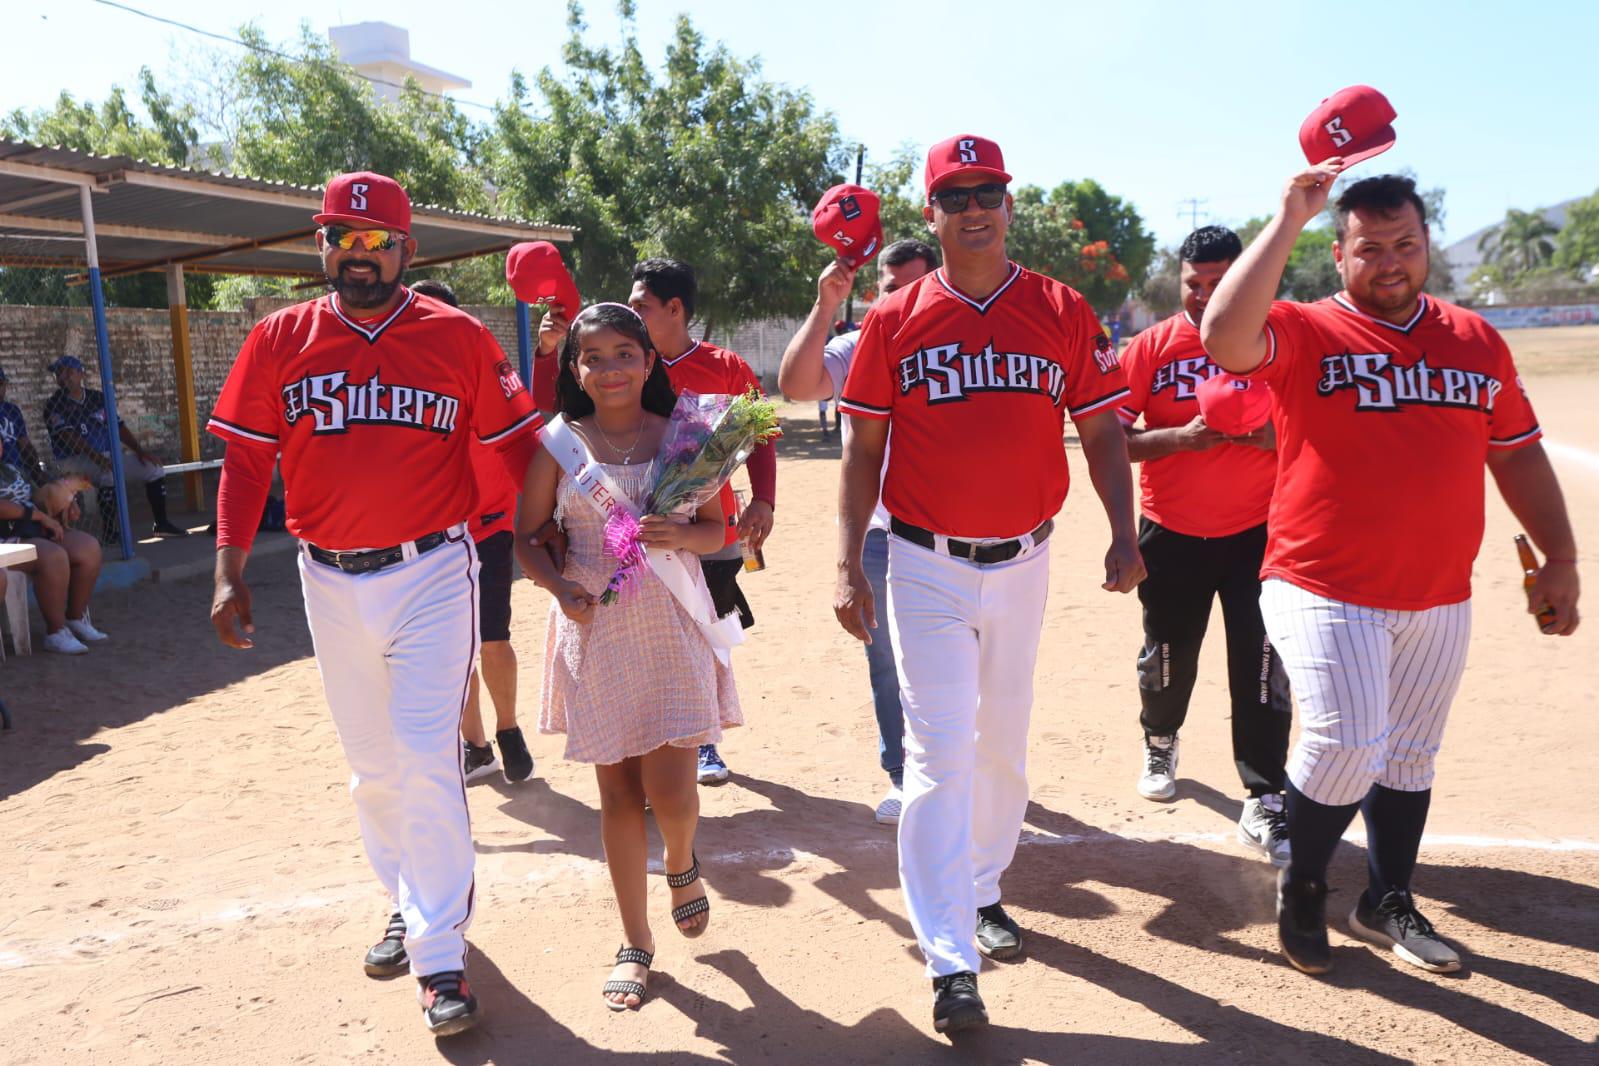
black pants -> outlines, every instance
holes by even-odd
[[[1184,723],[1197,673],[1200,652],[1216,595],[1220,597],[1226,635],[1234,762],[1250,796],[1283,790],[1292,713],[1287,679],[1280,658],[1267,639],[1259,605],[1259,573],[1266,543],[1265,524],[1225,537],[1207,538],[1184,535],[1145,519],[1141,520],[1139,544],[1149,576],[1137,587],[1143,610],[1145,640],[1137,664],[1144,733],[1164,736],[1176,733]]]

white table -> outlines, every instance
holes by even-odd
[[[31,634],[29,629],[27,576],[19,574],[7,581],[3,604],[12,636],[12,643],[17,655],[31,654]],[[26,543],[0,544],[0,568],[8,568],[34,561],[37,557],[37,550],[34,545]],[[0,661],[4,661],[4,645],[0,642]],[[1,724],[9,728],[8,721]]]
[[[34,545],[23,543],[15,544],[0,544],[0,568],[7,568],[33,561],[37,558],[37,550]]]

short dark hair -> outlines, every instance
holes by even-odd
[[[644,260],[635,266],[632,273],[632,281],[643,283],[647,291],[664,304],[674,298],[680,300],[684,309],[685,321],[693,319],[697,294],[697,284],[693,270],[686,262],[666,257],[653,257]]]
[[[1425,203],[1417,192],[1414,179],[1399,174],[1385,174],[1358,181],[1348,186],[1337,199],[1333,213],[1336,237],[1340,242],[1346,237],[1348,215],[1357,210],[1370,210],[1390,218],[1401,211],[1407,203],[1414,207],[1423,225],[1427,225],[1427,213]]]
[[[937,252],[926,242],[912,238],[905,238],[894,242],[885,247],[880,254],[884,264],[895,267],[900,266],[920,258],[926,263],[929,271],[937,269],[940,264]]]
[[[446,303],[452,307],[459,307],[459,300],[451,287],[445,282],[435,279],[422,279],[411,284],[410,288],[414,292],[434,298]]]
[[[1184,240],[1179,251],[1179,261],[1198,264],[1203,263],[1229,262],[1237,259],[1243,253],[1242,241],[1231,229],[1217,225],[1208,225],[1192,231]]]
[[[560,352],[556,382],[558,410],[569,421],[592,414],[595,409],[592,399],[579,387],[575,365],[580,351],[580,335],[584,330],[604,328],[612,329],[639,343],[645,353],[657,355],[645,381],[640,404],[647,411],[670,418],[678,396],[670,382],[664,365],[642,319],[627,306],[613,303],[603,303],[588,307],[574,320]]]

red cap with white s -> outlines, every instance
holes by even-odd
[[[992,140],[971,134],[959,134],[933,146],[929,151],[924,174],[925,189],[929,197],[941,187],[957,179],[971,179],[975,184],[992,183],[1008,184],[1012,179],[1006,170],[1002,153],[998,145]]]
[[[1395,143],[1396,135],[1392,125],[1397,113],[1383,93],[1368,85],[1355,85],[1340,90],[1326,99],[1304,120],[1299,135],[1300,144],[1308,162],[1316,164],[1335,156],[1341,156],[1346,167],[1386,151]]]
[[[315,214],[312,219],[319,225],[335,224],[359,228],[379,228],[395,230],[409,234],[412,220],[411,205],[404,188],[391,177],[371,172],[355,172],[339,175],[328,182],[324,191],[322,212]]]
[[[883,237],[879,197],[869,189],[855,184],[841,184],[826,190],[812,213],[813,231],[819,240],[833,248],[843,260],[857,267],[872,259],[881,248]]]

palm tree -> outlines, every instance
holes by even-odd
[[[1485,260],[1499,267],[1506,277],[1510,279],[1549,263],[1554,256],[1555,246],[1551,238],[1560,231],[1540,213],[1509,209],[1503,223],[1488,232],[1479,240],[1478,250],[1483,253]]]

